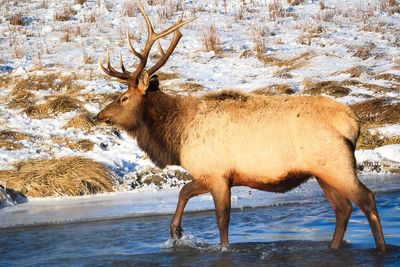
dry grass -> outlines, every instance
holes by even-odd
[[[363,46],[359,46],[352,49],[355,49],[355,51],[353,55],[354,57],[358,57],[364,60],[366,60],[371,57],[373,56],[372,50],[374,49],[376,45],[372,43],[370,43]]]
[[[216,26],[213,24],[208,25],[203,32],[203,36],[202,43],[203,41],[203,46],[206,52],[213,51],[216,53],[221,53],[220,42],[218,35]]]
[[[275,85],[270,85],[265,87],[259,88],[251,92],[254,94],[261,95],[289,95],[294,93],[294,92],[293,88],[289,85],[285,84],[273,84]]]
[[[363,66],[356,66],[351,68],[350,68],[346,70],[340,71],[333,73],[333,75],[348,74],[350,74],[352,78],[358,77],[362,76],[360,75],[367,72],[367,68]]]
[[[270,19],[275,21],[276,20],[279,18],[290,17],[296,17],[296,14],[294,13],[286,12],[282,5],[282,1],[280,0],[271,0],[268,4],[268,10]],[[301,2],[298,0],[288,0],[290,1],[297,2]]]
[[[86,0],[75,0],[75,2],[74,0],[75,4],[79,4],[82,5],[88,1]]]
[[[184,91],[191,92],[202,91],[204,88],[204,86],[200,84],[197,83],[187,82],[178,85],[179,89]]]
[[[29,117],[37,119],[47,118],[60,113],[64,113],[79,109],[81,108],[81,104],[79,100],[68,95],[59,95],[57,96],[52,96],[46,101],[44,103],[32,105],[27,107],[24,111]]]
[[[89,131],[93,126],[94,128],[95,124],[92,118],[94,116],[88,113],[84,112],[77,115],[72,118],[65,124],[63,128],[70,128],[81,129],[87,131]]]
[[[392,81],[398,83],[400,83],[400,75],[398,75],[390,73],[379,73],[381,74],[376,74],[374,77],[375,79],[380,80],[385,80]]]
[[[378,134],[371,134],[367,129],[363,129],[358,140],[356,149],[373,149],[377,147],[393,144],[400,144],[400,136],[390,137],[390,138],[382,136]]]
[[[324,94],[336,97],[342,97],[347,95],[350,93],[350,89],[342,85],[341,83],[333,81],[315,81],[311,79],[304,79],[303,84],[304,89],[302,92],[303,94],[318,95]]]
[[[24,108],[34,103],[36,99],[36,97],[33,93],[26,90],[17,89],[13,89],[10,94],[9,97],[8,107],[15,109],[18,108]]]
[[[64,157],[57,159],[23,161],[14,165],[15,170],[7,171],[0,171],[0,179],[7,187],[12,189],[25,195],[31,197],[64,196],[77,196],[105,192],[113,192],[113,174],[103,165],[90,159],[79,157]]]
[[[176,12],[183,10],[183,2],[179,0],[169,0],[167,1],[163,0],[161,1],[157,1],[158,3],[157,13],[158,17],[158,21],[162,23],[168,20],[173,17]]]
[[[137,8],[136,3],[134,1],[130,1],[124,0],[126,1],[122,2],[122,13],[121,11],[122,16],[131,17],[133,17],[135,15]]]
[[[270,15],[271,20],[275,20],[280,17],[284,17],[286,12],[284,10],[282,6],[282,4],[280,0],[273,0],[269,2],[268,7],[269,17]]]
[[[19,14],[12,14],[9,19],[9,23],[14,26],[24,26],[25,24],[24,19],[22,15],[22,14],[17,13]]]
[[[3,130],[1,131],[0,132],[0,148],[7,150],[16,150],[20,149],[24,147],[22,144],[18,143],[18,141],[25,140],[29,138],[29,135],[19,132],[8,130]]]
[[[400,92],[396,86],[390,85],[387,87],[381,85],[366,83],[350,79],[352,80],[346,80],[341,82],[340,84],[341,84],[344,86],[355,86],[376,92],[392,92],[398,90],[396,91]]]
[[[65,137],[56,137],[52,138],[52,140],[53,143],[63,147],[67,147],[73,150],[80,151],[88,151],[93,150],[94,144],[93,142],[88,139],[84,139],[76,141]]]
[[[165,80],[178,79],[180,76],[178,74],[174,73],[168,73],[158,72],[157,75],[160,81]]]
[[[120,94],[121,93],[115,92],[114,93],[106,94],[96,94],[90,93],[82,94],[78,95],[83,97],[85,101],[88,101],[101,104],[105,104],[109,103],[117,98]]]
[[[77,83],[77,76],[73,74],[69,75],[63,75],[57,72],[51,72],[44,75],[38,75],[32,74],[27,78],[17,78],[12,82],[14,90],[46,90],[51,89],[57,91],[65,90],[70,93],[74,93],[84,89],[84,86]]]
[[[292,6],[299,5],[303,3],[304,3],[305,0],[287,0],[287,3]]]
[[[381,11],[389,13],[391,15],[395,14],[396,13],[400,13],[400,4],[395,0],[381,0],[380,3],[380,9]]]
[[[54,20],[57,21],[67,21],[71,20],[76,13],[70,6],[65,6],[63,9],[58,12],[57,11],[54,15]]]
[[[384,97],[366,100],[361,102],[350,106],[360,119],[361,124],[367,127],[377,127],[381,126],[385,124],[396,124],[400,123],[400,102],[393,102],[394,99]]]

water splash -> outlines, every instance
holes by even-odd
[[[162,244],[160,245],[161,249],[165,249],[169,250],[170,249],[189,248],[201,250],[212,250],[219,249],[219,245],[211,245],[189,233],[183,233],[183,235],[180,239],[174,238],[170,238]]]

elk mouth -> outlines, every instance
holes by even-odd
[[[111,125],[113,124],[111,118],[100,118],[97,116],[95,120],[98,123],[96,124],[103,125]]]

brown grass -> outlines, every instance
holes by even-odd
[[[353,55],[354,57],[358,57],[364,60],[366,60],[369,58],[373,56],[372,51],[374,49],[376,45],[372,43],[370,43],[363,46],[360,46],[355,48],[355,52]]]
[[[390,73],[382,73],[380,74],[376,74],[374,77],[375,79],[380,80],[386,80],[395,82],[400,83],[400,75],[398,75]]]
[[[30,74],[28,78],[24,79],[25,78],[19,78],[15,79],[12,83],[15,90],[46,90],[51,89],[56,91],[65,90],[71,93],[77,92],[85,88],[77,82],[77,77],[75,74],[67,75],[63,75],[57,72],[51,72],[44,75],[40,75]]]
[[[382,136],[378,134],[372,134],[366,129],[362,129],[360,136],[357,143],[357,148],[355,149],[373,149],[377,147],[393,144],[400,144],[400,136],[390,137],[390,138]]]
[[[8,105],[9,107],[14,109],[19,108],[24,108],[30,105],[33,105],[36,99],[36,96],[32,93],[26,90],[17,90],[13,89],[9,96],[9,101]]]
[[[113,174],[103,165],[90,159],[79,157],[64,157],[57,159],[22,161],[14,165],[15,170],[7,171],[0,171],[0,179],[7,187],[12,189],[25,195],[31,197],[64,196],[77,196],[105,192],[113,192]]]
[[[361,76],[361,74],[366,73],[367,69],[366,67],[362,66],[356,66],[351,68],[350,68],[346,70],[340,71],[333,73],[333,75],[348,74],[350,74],[352,78]]]
[[[203,46],[206,52],[213,51],[216,53],[221,53],[220,42],[218,35],[216,26],[213,24],[211,24],[205,28],[203,32],[203,38],[202,43],[203,41]]]
[[[134,16],[137,9],[136,5],[134,1],[130,1],[124,0],[126,1],[122,2],[122,15],[128,17],[132,17]]]
[[[76,15],[76,12],[69,6],[65,6],[63,9],[58,12],[57,11],[54,15],[54,20],[57,21],[67,21],[71,20],[74,15]]]
[[[275,85],[270,85],[265,87],[259,88],[251,92],[254,94],[261,95],[289,95],[294,93],[294,92],[293,88],[289,85],[285,84],[273,84]]]
[[[94,116],[88,113],[80,113],[72,118],[65,124],[63,128],[70,128],[81,129],[87,131],[89,131],[95,124],[92,118]]]
[[[185,83],[179,84],[178,86],[180,90],[186,91],[190,92],[201,91],[204,89],[204,86],[200,84],[196,83],[187,82]]]
[[[350,89],[341,85],[341,83],[333,81],[315,81],[311,79],[304,79],[303,84],[304,89],[301,93],[303,94],[318,95],[324,94],[336,97],[342,97],[347,95],[350,93]]]
[[[284,17],[286,12],[283,9],[282,4],[280,0],[273,0],[269,2],[268,7],[269,17],[270,15],[271,20],[275,20],[280,17]]]
[[[9,23],[14,26],[24,26],[25,24],[24,19],[22,15],[23,14],[12,14],[9,19]]]
[[[86,0],[75,0],[75,4],[79,4],[82,5],[88,1]]]
[[[82,94],[78,95],[81,96],[87,101],[93,102],[101,104],[105,104],[109,103],[117,98],[120,94],[119,92],[113,92],[115,93],[105,94],[96,94],[90,93]]]
[[[303,3],[304,3],[305,0],[287,0],[287,3],[292,6],[299,5]]]
[[[67,147],[73,150],[82,151],[88,151],[93,150],[94,144],[93,142],[88,139],[84,139],[76,141],[65,137],[54,137],[53,139],[52,137],[52,142],[63,147]]]
[[[18,143],[18,141],[25,140],[29,138],[29,135],[19,132],[8,130],[3,130],[1,131],[0,132],[0,148],[7,150],[16,150],[20,149],[24,147],[22,144]]]
[[[27,107],[24,111],[29,117],[39,119],[51,117],[52,115],[56,115],[60,113],[64,113],[79,109],[80,109],[81,105],[80,101],[70,96],[66,95],[60,95],[56,96],[51,96],[46,102],[39,104],[32,105]]]
[[[174,73],[168,73],[158,72],[157,75],[159,79],[159,80],[163,81],[161,80],[165,80],[178,79],[180,76],[178,74]]]
[[[381,126],[385,124],[393,124],[400,123],[400,103],[393,102],[394,99],[384,97],[366,100],[361,102],[350,106],[360,119],[361,124],[367,127],[376,127]]]

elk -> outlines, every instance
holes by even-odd
[[[182,234],[181,222],[185,206],[191,197],[211,192],[215,206],[216,218],[220,236],[220,245],[223,250],[229,247],[228,235],[231,201],[231,186],[245,186],[265,191],[282,193],[297,187],[311,177],[315,177],[333,208],[336,218],[336,226],[330,248],[337,249],[341,245],[352,210],[352,202],[359,206],[368,219],[378,250],[385,251],[386,247],[373,193],[357,179],[354,152],[360,129],[358,119],[349,107],[326,97],[318,96],[265,96],[237,91],[226,91],[205,94],[201,97],[171,95],[160,90],[158,78],[154,73],[166,63],[182,36],[180,28],[192,21],[180,19],[175,24],[163,31],[156,33],[141,3],[136,1],[147,26],[148,38],[141,54],[134,49],[128,35],[127,42],[130,50],[140,60],[134,72],[130,72],[125,67],[120,53],[120,72],[113,68],[107,55],[106,67],[100,60],[100,67],[106,74],[126,81],[129,88],[97,114],[97,122],[104,124],[109,124],[120,127],[136,140],[140,148],[147,153],[153,162],[161,168],[170,165],[181,165],[193,176],[193,180],[184,186],[180,192],[176,210],[170,225],[170,238],[180,238]],[[156,41],[173,33],[169,48],[164,52],[160,45],[161,57],[151,68],[145,69],[151,48]]]

